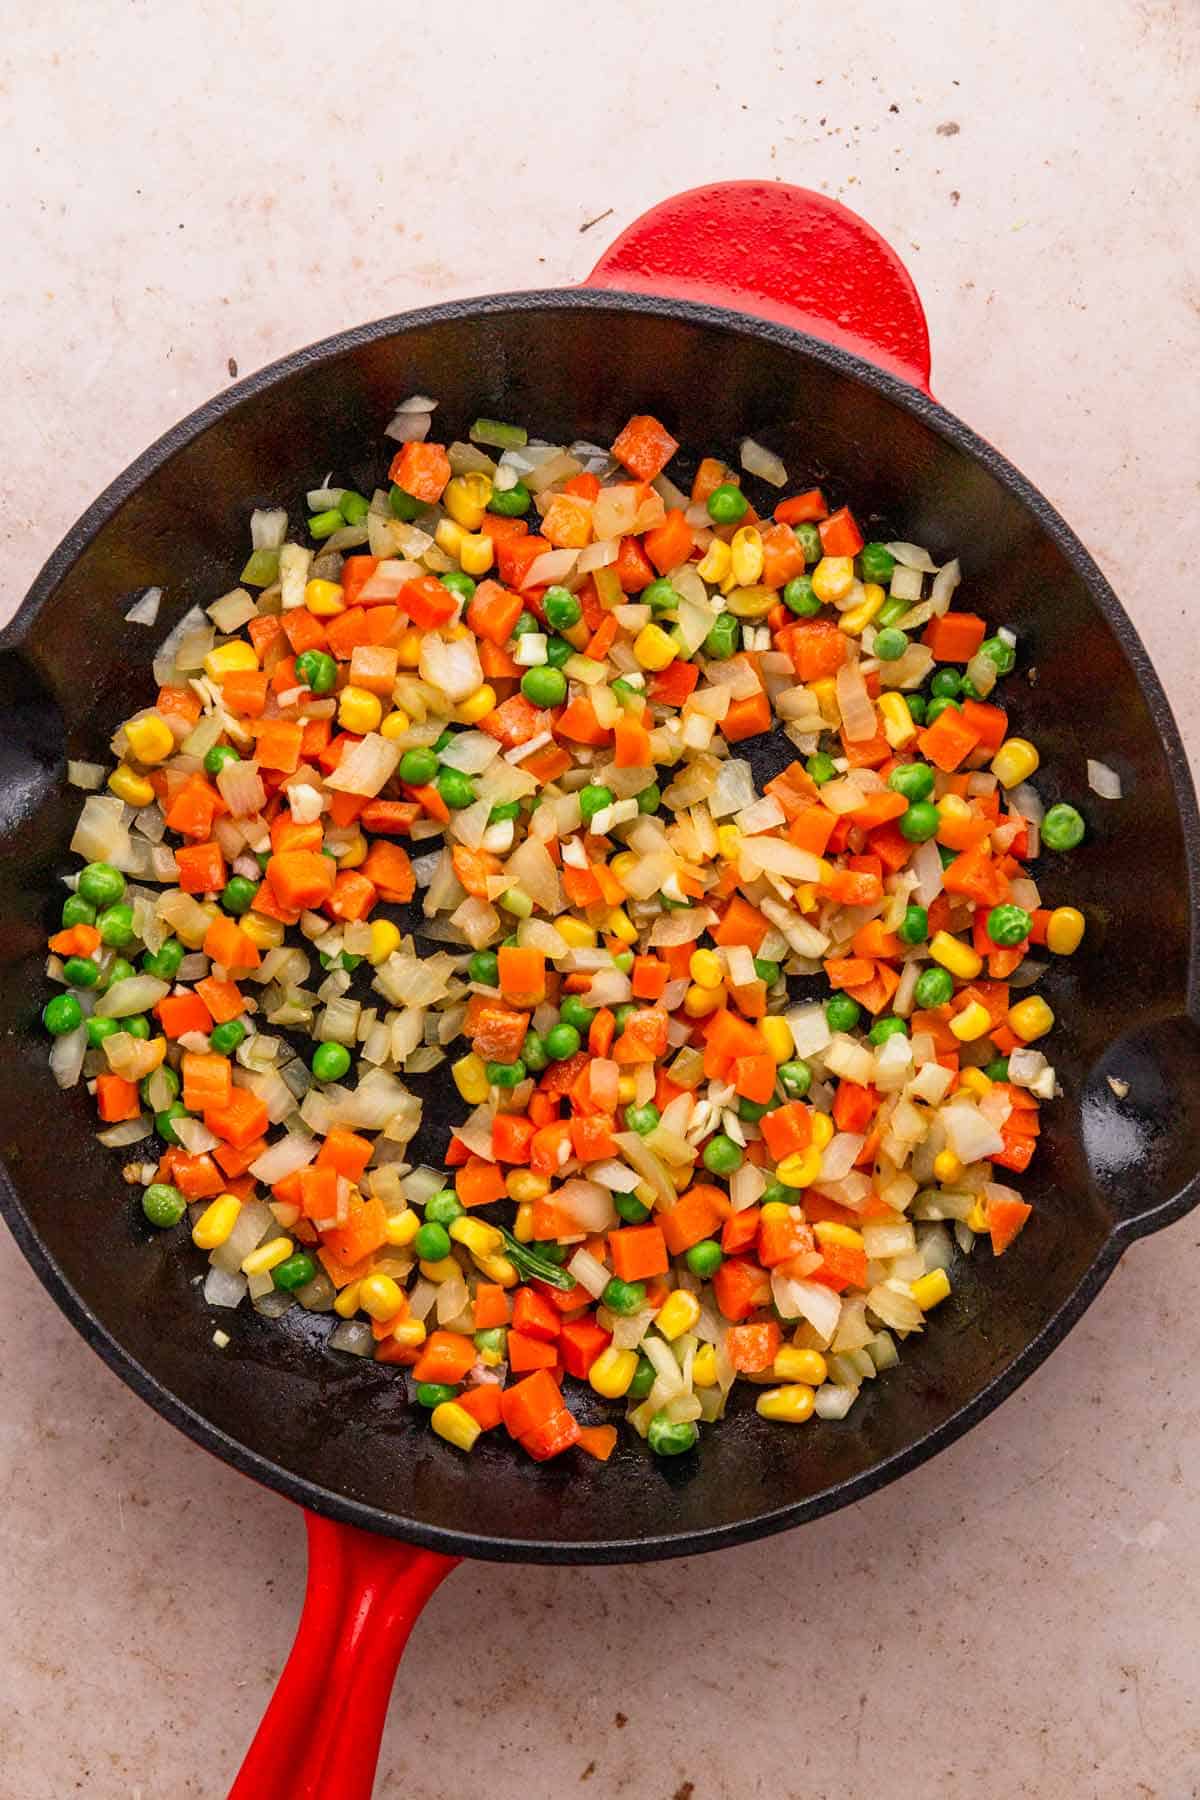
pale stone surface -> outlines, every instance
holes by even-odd
[[[147,442],[227,380],[342,325],[455,294],[579,280],[609,238],[659,197],[707,179],[770,174],[830,191],[864,212],[908,261],[930,314],[938,396],[1001,446],[1060,506],[1110,575],[1155,659],[1196,751],[1194,556],[1200,282],[1194,251],[1198,14],[1170,0],[1011,0],[991,9],[935,0],[862,0],[853,8],[714,3],[457,9],[449,26],[402,25],[403,8],[342,12],[305,4],[57,4],[9,17],[0,51],[6,377],[0,420],[6,611],[81,507]],[[1132,1251],[1080,1329],[1014,1400],[934,1463],[866,1503],[790,1536],[690,1563],[613,1570],[462,1568],[435,1599],[414,1638],[385,1741],[378,1792],[389,1800],[454,1794],[802,1799],[1181,1800],[1200,1793],[1197,1314],[1188,1276],[1200,1231],[1188,1220]],[[6,1375],[0,1479],[0,1800],[180,1800],[223,1793],[285,1656],[304,1572],[298,1515],[176,1436],[103,1369],[48,1302],[6,1235],[0,1239],[0,1338]]]

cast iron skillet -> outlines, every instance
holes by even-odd
[[[52,555],[0,645],[0,1017],[9,1045],[0,1103],[0,1204],[21,1248],[67,1317],[127,1383],[198,1443],[310,1509],[311,1575],[297,1647],[234,1791],[240,1800],[368,1795],[395,1664],[418,1608],[458,1556],[560,1562],[639,1560],[699,1552],[794,1526],[871,1492],[948,1444],[1011,1393],[1081,1316],[1132,1239],[1179,1217],[1200,1198],[1200,1092],[1194,967],[1197,812],[1178,732],[1141,644],[1100,572],[1054,510],[996,453],[932,400],[925,321],[909,278],[885,244],[855,215],[805,190],[737,182],[684,195],[646,215],[600,263],[587,288],[460,301],[368,325],[303,351],[233,387],[164,437],[103,494]],[[954,1296],[895,1371],[867,1390],[848,1421],[793,1433],[765,1426],[744,1404],[689,1457],[667,1464],[626,1443],[606,1468],[572,1456],[538,1467],[493,1435],[466,1460],[407,1413],[396,1372],[325,1350],[329,1322],[292,1310],[278,1326],[244,1309],[220,1316],[233,1342],[221,1353],[187,1252],[138,1222],[83,1090],[57,1092],[39,1024],[45,939],[80,795],[65,785],[64,756],[104,757],[111,724],[146,699],[150,647],[190,603],[205,603],[235,582],[249,502],[286,502],[297,517],[305,488],[327,468],[370,492],[392,449],[381,433],[396,399],[418,390],[440,399],[439,427],[460,435],[476,413],[528,421],[548,437],[610,439],[633,410],[657,413],[685,446],[733,455],[747,427],[873,526],[961,556],[971,606],[1019,629],[1022,677],[1006,689],[1015,727],[1038,740],[1045,799],[1070,798],[1089,822],[1083,849],[1037,867],[1048,900],[1082,905],[1089,925],[1081,953],[1052,967],[1042,985],[1061,1021],[1053,1046],[1066,1097],[1045,1109],[1042,1149],[1023,1185],[1037,1211],[1001,1265],[982,1254],[959,1266]],[[123,623],[130,596],[153,583],[167,591],[160,631]],[[1126,798],[1102,804],[1086,788],[1088,753],[1119,769]],[[446,1109],[436,1102],[424,1153],[444,1150]],[[756,747],[760,777],[792,756],[770,742]]]

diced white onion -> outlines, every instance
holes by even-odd
[[[786,467],[779,457],[748,436],[741,442],[739,456],[741,466],[750,474],[766,481],[776,487],[782,487],[788,480]]]
[[[1087,776],[1089,788],[1103,799],[1118,800],[1122,797],[1122,783],[1119,774],[1106,764],[1090,758],[1087,761]]]
[[[156,623],[164,591],[159,587],[149,587],[134,603],[124,615],[126,621],[150,627]]]

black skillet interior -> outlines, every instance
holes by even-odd
[[[192,1436],[249,1473],[321,1510],[439,1548],[492,1557],[606,1561],[700,1550],[799,1522],[868,1491],[967,1428],[1037,1364],[1100,1286],[1126,1238],[1185,1209],[1200,1156],[1195,1030],[1186,1019],[1195,810],[1177,733],[1144,653],[1094,566],[1049,508],[986,446],[913,391],[789,330],[682,304],[576,292],[456,304],[363,329],[244,382],[148,452],[69,534],[0,647],[0,1019],[9,1050],[0,1102],[4,1210],[27,1256],[83,1333],[129,1383]],[[688,449],[729,455],[748,428],[873,526],[962,557],[967,605],[1020,633],[1020,674],[1004,690],[1014,725],[1041,746],[1045,798],[1069,798],[1089,820],[1084,848],[1038,865],[1045,897],[1085,908],[1090,929],[1080,954],[1051,968],[1043,985],[1062,1022],[1052,1042],[1066,1097],[1046,1109],[1042,1152],[1022,1185],[1038,1210],[1002,1263],[980,1250],[955,1273],[955,1295],[893,1373],[868,1389],[848,1421],[788,1433],[766,1425],[743,1405],[689,1457],[668,1465],[625,1443],[607,1469],[573,1457],[536,1467],[496,1437],[464,1460],[407,1411],[400,1374],[325,1350],[330,1323],[294,1310],[277,1326],[244,1309],[214,1317],[196,1289],[199,1254],[142,1224],[119,1177],[120,1155],[99,1148],[87,1094],[55,1089],[39,1024],[45,933],[56,916],[80,794],[64,785],[64,754],[102,759],[113,723],[149,698],[151,647],[189,604],[206,604],[237,581],[251,503],[285,503],[296,521],[305,490],[328,471],[368,491],[381,480],[392,447],[381,433],[395,401],[416,390],[439,397],[438,436],[461,435],[477,413],[524,421],[546,438],[608,441],[633,410],[661,415]],[[454,1097],[432,1077],[423,1153],[439,1157]],[[168,596],[155,632],[122,621],[132,595],[154,583]],[[1121,771],[1126,799],[1102,804],[1086,788],[1089,753]],[[773,742],[752,748],[761,775],[791,757]],[[211,1343],[217,1322],[233,1334],[224,1353]],[[1104,1076],[1131,1083],[1120,1099]]]

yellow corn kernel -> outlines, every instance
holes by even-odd
[[[483,1221],[464,1214],[453,1219],[448,1229],[451,1238],[462,1245],[475,1255],[488,1256],[499,1250],[504,1240],[499,1230]]]
[[[497,698],[495,690],[490,684],[484,683],[472,694],[459,704],[456,715],[459,723],[473,726],[489,715],[497,707]]]
[[[973,1001],[950,1021],[951,1032],[962,1042],[973,1042],[988,1034],[992,1028],[991,1019],[987,1009],[979,1002]]]
[[[814,1145],[802,1153],[792,1153],[781,1160],[776,1169],[776,1179],[784,1185],[793,1188],[804,1188],[812,1185],[820,1175],[821,1151]]]
[[[150,713],[126,723],[124,730],[129,749],[136,760],[145,765],[158,764],[173,753],[175,746],[175,739],[169,725],[157,713]]]
[[[864,1240],[862,1234],[853,1227],[832,1221],[818,1221],[813,1229],[818,1243],[823,1246],[830,1245],[845,1249],[860,1250],[864,1248]]]
[[[783,1016],[773,1015],[760,1020],[759,1030],[776,1065],[780,1065],[792,1059],[794,1055],[794,1042],[790,1028]]]
[[[828,1372],[825,1358],[815,1350],[785,1345],[777,1352],[771,1372],[778,1380],[791,1383],[798,1382],[813,1388],[820,1386],[827,1378]]]
[[[632,1103],[636,1100],[637,1086],[637,1079],[631,1075],[624,1075],[619,1077],[618,1086],[618,1103],[624,1106]]]
[[[139,808],[150,805],[155,800],[155,790],[147,778],[137,773],[125,764],[121,764],[108,777],[107,786],[113,794],[127,804]]]
[[[367,841],[362,831],[356,831],[354,836],[336,857],[337,867],[347,869],[359,866],[365,861],[368,853]]]
[[[388,1216],[385,1226],[386,1240],[390,1247],[403,1248],[412,1242],[420,1228],[421,1221],[417,1213],[410,1208]]]
[[[853,559],[849,557],[826,557],[821,558],[814,568],[811,578],[814,592],[823,603],[833,603],[847,597],[854,585],[854,574]]]
[[[964,1171],[964,1166],[955,1152],[949,1149],[944,1149],[935,1156],[932,1167],[935,1179],[942,1184],[951,1184],[960,1178]]]
[[[721,986],[723,981],[723,971],[719,957],[710,949],[699,949],[692,953],[689,964],[689,972],[693,982],[703,988],[714,989]]]
[[[486,574],[494,562],[495,549],[493,541],[487,534],[469,535],[463,537],[459,550],[459,559],[463,572],[473,577],[477,577]]]
[[[977,1197],[965,1221],[968,1228],[977,1234],[982,1234],[988,1230],[988,1223],[985,1203],[982,1199]]]
[[[334,1301],[334,1312],[343,1319],[353,1318],[359,1309],[359,1292],[362,1281],[353,1281],[339,1291]]]
[[[990,1090],[992,1083],[981,1068],[970,1067],[961,1071],[959,1079],[959,1086],[971,1093],[977,1098],[981,1098]]]
[[[1004,742],[994,756],[990,767],[1004,788],[1010,788],[1030,779],[1040,765],[1039,753],[1030,741],[1019,738],[1011,738]]]
[[[483,1060],[472,1051],[452,1064],[451,1072],[456,1087],[462,1099],[471,1105],[479,1105],[487,1100],[490,1089]]]
[[[1085,917],[1078,909],[1067,905],[1054,909],[1047,924],[1046,935],[1046,945],[1051,952],[1058,955],[1071,955],[1079,946],[1085,933]]]
[[[692,1365],[692,1380],[694,1388],[710,1388],[716,1385],[717,1379],[716,1353],[714,1345],[706,1343],[701,1345],[695,1354]]]
[[[410,715],[402,709],[397,708],[388,713],[383,719],[379,727],[380,734],[390,741],[398,739],[406,735],[411,728],[412,722]]]
[[[293,1253],[294,1247],[293,1241],[286,1236],[281,1235],[252,1251],[242,1260],[241,1271],[248,1276],[267,1273],[281,1264]]]
[[[571,915],[564,915],[555,921],[555,927],[570,948],[590,948],[596,946],[598,939],[597,931],[584,921]],[[619,858],[614,858],[612,867],[616,873],[615,865]]]
[[[826,1148],[834,1136],[834,1124],[830,1115],[825,1113],[813,1110],[811,1127],[812,1146],[820,1151]]]
[[[462,1274],[460,1266],[452,1254],[434,1261],[423,1260],[419,1261],[420,1271],[425,1278],[438,1285]]]
[[[951,1292],[951,1284],[945,1269],[938,1268],[929,1272],[910,1284],[910,1293],[923,1312],[928,1312],[947,1298]]]
[[[509,1198],[519,1204],[529,1204],[543,1198],[549,1193],[551,1184],[548,1176],[526,1168],[511,1169],[505,1179],[506,1192]]]
[[[720,855],[727,860],[733,860],[738,857],[742,834],[737,826],[730,824],[718,826],[717,832],[718,850]]]
[[[342,586],[338,583],[320,579],[314,579],[307,582],[304,591],[304,603],[310,614],[319,617],[333,617],[345,610],[344,593]]]
[[[611,872],[623,885],[628,877],[633,872],[637,865],[638,859],[632,852],[622,851],[612,858],[610,865]],[[556,920],[556,927],[560,923]]]
[[[446,641],[461,641],[469,635],[468,627],[460,621],[446,625],[442,628]]]
[[[918,728],[902,694],[888,691],[879,697],[878,706],[883,722],[885,736],[890,746],[895,749],[905,747],[916,738]]]
[[[200,1216],[192,1230],[192,1241],[201,1250],[214,1250],[227,1241],[240,1214],[242,1203],[236,1196],[226,1193],[215,1198]]]
[[[819,897],[817,887],[809,882],[798,885],[795,891],[797,905],[802,913],[808,913],[816,910]]]
[[[492,482],[484,472],[473,472],[466,475],[453,477],[448,483],[442,495],[442,505],[452,520],[473,533],[479,531],[492,493]]]
[[[213,681],[219,683],[224,674],[257,670],[259,666],[258,657],[251,644],[241,639],[228,642],[209,651],[204,660],[205,671]]]
[[[506,1288],[515,1287],[521,1278],[513,1263],[506,1257],[497,1255],[475,1259],[478,1267],[488,1280]],[[514,1226],[514,1235],[521,1242],[519,1233]]]
[[[823,724],[835,726],[840,722],[840,710],[836,696],[836,683],[833,677],[823,677],[807,685],[817,701]]]
[[[670,1293],[657,1313],[654,1322],[659,1334],[672,1341],[693,1328],[700,1316],[700,1305],[696,1295],[685,1289],[678,1289]]]
[[[366,689],[349,685],[341,691],[339,698],[338,721],[344,730],[360,735],[376,731],[382,720],[382,705],[379,697]]]
[[[408,668],[415,668],[419,665],[421,646],[421,633],[415,628],[410,628],[401,633],[397,648],[398,666]]]
[[[368,959],[372,966],[379,966],[398,950],[402,940],[401,933],[391,921],[379,919],[371,922],[371,937]]]
[[[722,540],[714,537],[710,543],[704,557],[697,565],[697,572],[701,578],[711,585],[719,585],[729,576],[732,558],[730,546]]]
[[[785,1423],[803,1423],[811,1417],[814,1411],[815,1397],[812,1388],[805,1384],[793,1383],[788,1385],[764,1390],[756,1400],[756,1413],[768,1420]]]
[[[471,1452],[481,1432],[481,1426],[457,1401],[443,1401],[433,1409],[431,1416],[432,1428],[437,1435],[463,1452]]]
[[[394,1341],[405,1348],[414,1349],[424,1343],[427,1336],[427,1328],[423,1321],[412,1319],[404,1319],[393,1328],[391,1336]]]
[[[1043,1036],[1051,1030],[1055,1022],[1055,1015],[1046,1001],[1039,996],[1032,996],[1009,1008],[1007,1019],[1010,1029],[1025,1043],[1031,1042]]]
[[[839,622],[841,630],[849,635],[860,635],[867,625],[872,622],[883,606],[886,597],[882,588],[876,584],[867,584],[863,590],[864,598],[855,606],[842,613]]]
[[[723,985],[713,988],[694,984],[688,988],[684,996],[683,1004],[684,1010],[690,1018],[697,1019],[707,1017],[722,1007],[726,999],[726,993]]]
[[[282,922],[251,911],[242,916],[238,922],[245,933],[259,950],[265,950],[281,946],[284,942],[285,928]]]
[[[449,518],[443,518],[436,526],[434,535],[437,546],[449,557],[457,559],[463,539],[467,534],[462,526]]]
[[[928,947],[931,958],[957,978],[969,981],[978,976],[983,966],[982,957],[967,944],[955,938],[948,932],[940,929],[931,940]]]
[[[629,1349],[616,1349],[609,1345],[592,1364],[588,1374],[588,1380],[593,1389],[604,1398],[615,1399],[622,1397],[629,1389],[637,1369],[638,1359],[636,1351]]]
[[[727,598],[727,609],[734,617],[749,622],[757,621],[765,618],[779,602],[778,590],[758,584],[731,588]]]
[[[748,587],[758,582],[763,572],[764,558],[762,535],[755,526],[745,526],[736,531],[731,541],[730,571],[739,587]]]
[[[780,1201],[771,1201],[763,1204],[760,1211],[760,1218],[765,1220],[778,1219],[789,1216],[792,1210],[788,1203]]]
[[[636,660],[643,669],[658,671],[665,669],[677,656],[677,645],[658,624],[649,623],[641,629],[633,643],[633,649]]]
[[[512,1229],[514,1236],[519,1243],[528,1243],[533,1241],[533,1202],[522,1202],[518,1204]]]
[[[605,930],[624,944],[631,945],[636,943],[638,934],[637,930],[623,908],[617,907],[609,912],[605,921]]]
[[[358,1300],[360,1308],[376,1321],[383,1322],[395,1317],[404,1307],[404,1295],[398,1283],[390,1276],[379,1274],[369,1274],[360,1280]]]

